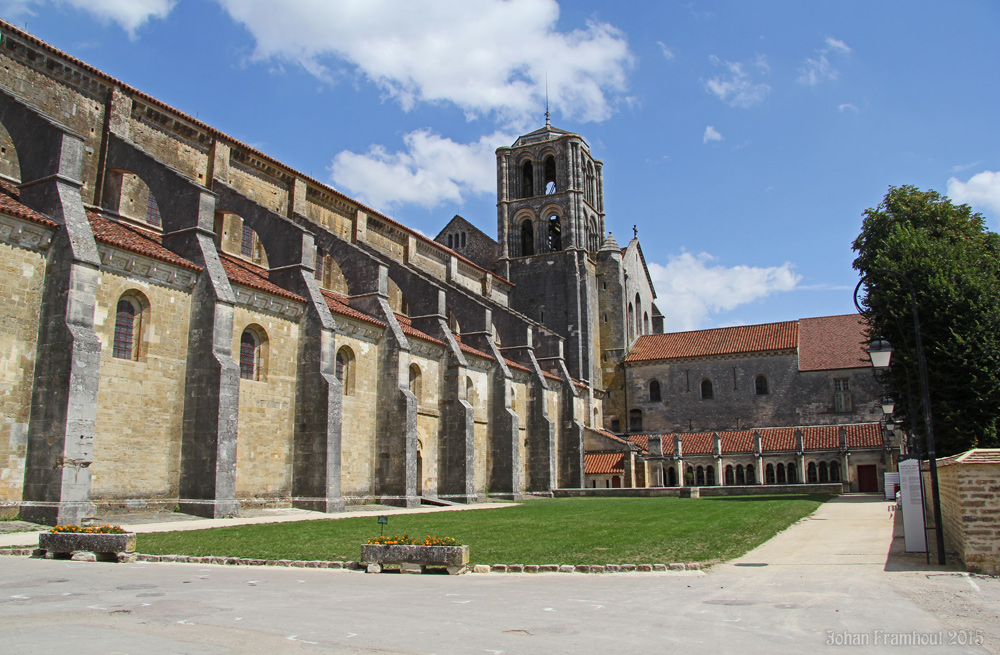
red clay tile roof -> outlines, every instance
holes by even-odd
[[[410,317],[396,313],[396,319],[405,335],[423,340],[443,346],[446,344],[437,339],[413,327]]]
[[[458,342],[459,346],[462,351],[485,359],[494,360],[493,356],[485,352],[472,347],[466,344],[459,340]]]
[[[12,216],[42,225],[51,228],[59,229],[59,224],[53,221],[36,211],[19,202],[19,189],[12,184],[4,180],[0,180],[0,211]]]
[[[584,453],[585,474],[609,474],[622,473],[624,470],[624,453]]]
[[[839,430],[844,427],[847,438],[847,446],[852,449],[867,448],[879,448],[883,446],[882,429],[880,423],[866,423],[862,424],[769,428],[720,431],[722,455],[753,452],[753,436],[755,431],[761,434],[762,448],[765,453],[774,452],[795,451],[797,447],[795,431],[802,430],[805,451],[834,450],[840,447]],[[704,455],[714,453],[714,432],[696,432],[692,433],[678,433],[682,441],[682,454],[687,455]],[[662,434],[663,455],[668,456],[674,455],[674,438],[676,433]],[[640,447],[644,454],[648,454],[648,434],[628,435],[627,439]]]
[[[102,243],[191,270],[200,272],[202,268],[167,249],[162,246],[160,235],[154,232],[142,230],[138,228],[111,220],[93,211],[87,210],[87,216],[96,241]]]
[[[867,341],[865,337],[866,325],[858,314],[799,319],[799,370],[826,370],[870,367],[870,363],[865,347]]]
[[[510,368],[512,368],[530,373],[534,371],[531,369],[525,366],[507,358],[504,358],[504,360]]]
[[[798,323],[794,321],[674,333],[640,336],[626,358],[626,362],[697,357],[782,350],[794,350],[798,342]]]
[[[349,306],[347,297],[325,289],[320,289],[321,292],[331,312],[343,316],[372,324],[384,328],[386,324]]]
[[[542,370],[543,377],[556,381],[562,382],[563,380],[562,378],[545,370]]]
[[[302,303],[307,303],[306,299],[279,287],[268,281],[268,270],[222,252],[219,252],[219,257],[229,279],[233,283],[262,291]]]

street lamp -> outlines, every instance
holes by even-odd
[[[863,276],[856,287],[854,294],[854,303],[860,314],[866,314],[858,302],[858,294],[863,284],[872,276],[889,275],[903,282],[909,295],[914,324],[915,341],[918,363],[921,394],[926,430],[927,455],[931,480],[932,500],[935,525],[936,543],[939,564],[945,565],[944,540],[935,446],[926,358],[923,349],[914,287],[907,277],[900,272],[889,269],[876,269]],[[892,345],[879,335],[869,346],[868,350],[873,366],[876,370],[884,370],[888,368],[892,352]]]
[[[891,416],[894,412],[895,402],[890,396],[886,396],[882,398],[880,403],[883,414],[887,416]]]
[[[891,344],[880,336],[870,343],[867,351],[869,354],[873,367],[877,370],[886,370],[889,366],[893,350]]]

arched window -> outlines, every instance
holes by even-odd
[[[561,219],[556,215],[549,216],[548,225],[548,249],[550,252],[554,252],[562,250],[561,233]]]
[[[265,370],[264,366],[266,338],[265,334],[262,330],[255,327],[247,327],[243,332],[240,339],[240,378],[250,380],[263,381]]]
[[[817,468],[815,462],[809,462],[807,469],[807,483],[815,483],[818,481]]]
[[[527,161],[522,166],[522,173],[521,177],[522,183],[522,192],[521,197],[526,198],[534,196],[533,187],[533,166],[531,161]]]
[[[521,256],[529,256],[534,254],[534,244],[533,223],[531,219],[525,219],[521,224]]]
[[[636,292],[635,299],[636,323],[635,327],[635,331],[637,336],[644,334],[642,329],[641,318],[643,313],[640,295]]]
[[[592,206],[596,206],[596,189],[594,168],[592,163],[588,161],[586,175],[585,198]]]
[[[355,387],[355,356],[351,348],[344,346],[338,350],[336,358],[336,377],[341,382],[343,395],[353,395]]]
[[[782,463],[777,464],[777,484],[785,484],[787,480],[786,479],[786,466]]]
[[[600,236],[598,233],[596,223],[592,217],[589,223],[589,250],[596,252],[601,247]]]
[[[641,432],[643,428],[642,426],[643,420],[642,411],[639,409],[633,409],[629,411],[629,428],[631,432]]]
[[[706,467],[706,478],[705,482],[706,486],[715,486],[716,484],[715,468],[714,465],[709,465],[711,466]]]
[[[630,342],[634,339],[635,335],[634,328],[634,318],[635,312],[633,304],[630,302],[628,306],[628,319],[627,324]]]
[[[466,238],[467,234],[464,230],[460,235],[461,237],[461,247],[463,250],[466,246],[467,239]]]
[[[654,379],[649,382],[649,402],[661,402],[661,389],[659,381]]]
[[[685,476],[685,484],[688,486],[693,486],[695,482],[695,472],[693,467],[689,465],[686,467]]]
[[[746,481],[744,468],[741,464],[736,467],[735,479],[737,485],[745,485]]]
[[[149,302],[141,292],[135,290],[131,290],[122,294],[115,308],[114,323],[114,332],[112,344],[112,356],[116,358],[137,361],[142,361],[146,358],[143,346],[143,337],[149,313]]]
[[[643,325],[642,334],[649,334],[649,319],[648,312],[643,312]]]
[[[146,220],[148,224],[158,227],[162,227],[162,221],[160,211],[156,200],[151,191],[148,193]]]
[[[447,237],[448,248],[454,248],[454,235],[450,234]]]
[[[725,485],[730,486],[734,485],[735,481],[734,470],[732,465],[727,465],[725,469]]]
[[[755,379],[755,391],[756,395],[766,395],[769,393],[768,382],[766,376],[762,375],[758,375]]]
[[[695,486],[705,486],[705,470],[703,466],[699,465],[696,469],[695,474]]]
[[[545,194],[548,195],[553,194],[557,192],[556,179],[556,162],[554,157],[551,155],[545,158],[544,166],[545,186]]]
[[[252,228],[244,222],[242,226],[241,249],[241,254],[245,257],[253,257],[254,233]]]
[[[836,483],[841,482],[840,465],[838,461],[834,461],[830,463],[830,481]]]
[[[797,471],[796,467],[794,463],[789,463],[787,466],[787,473],[788,483],[793,484],[798,483],[797,476]]]
[[[824,483],[829,482],[829,478],[827,464],[826,462],[820,462],[818,468],[818,478],[820,483]]]
[[[124,296],[117,302],[112,356],[116,358],[131,360],[137,360],[139,351],[138,337],[141,330],[141,311],[134,299],[130,297]]]
[[[701,382],[701,396],[703,400],[713,399],[714,395],[713,386],[711,380],[706,379]]]
[[[675,468],[671,466],[666,469],[666,474],[667,486],[673,487],[677,486],[677,476]]]
[[[411,364],[409,368],[409,386],[410,390],[416,397],[418,403],[422,402],[422,373],[420,367],[416,364]]]
[[[756,483],[755,473],[755,469],[753,465],[746,465],[746,484],[751,485]]]
[[[770,463],[766,465],[765,472],[765,483],[769,485],[774,485],[776,480],[775,475],[775,470],[774,465]]]

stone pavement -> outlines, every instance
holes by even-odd
[[[0,557],[0,640],[6,653],[63,653],[71,640],[74,653],[278,653],[311,651],[325,653],[515,653],[519,654],[671,652],[750,655],[784,653],[997,653],[1000,587],[997,578],[969,577],[955,570],[926,565],[924,555],[903,555],[886,502],[872,496],[845,496],[825,504],[814,514],[745,556],[708,572],[584,574],[479,574],[460,576],[367,575],[359,572],[261,567],[231,567],[181,564],[107,564]]]

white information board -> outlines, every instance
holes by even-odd
[[[900,479],[905,548],[906,552],[927,552],[926,535],[924,519],[924,506],[921,481],[920,461],[916,459],[901,460],[898,467]]]

